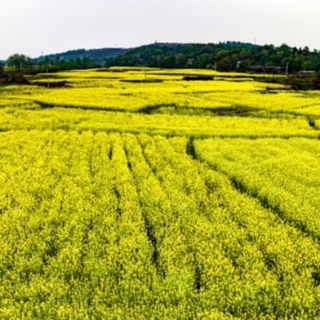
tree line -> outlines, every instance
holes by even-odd
[[[94,50],[94,56],[89,57],[86,55],[92,51],[80,50],[76,50],[68,52],[68,59],[64,59],[62,55],[52,55],[34,59],[22,54],[13,54],[5,61],[0,63],[0,77],[16,78],[18,74],[21,78],[27,74],[36,74],[48,71],[53,72],[76,69],[98,68],[116,66],[143,66],[161,68],[185,68],[214,69],[225,72],[231,71],[238,72],[248,72],[246,71],[264,72],[271,70],[274,72],[284,72],[287,68],[289,73],[294,74],[300,71],[309,70],[320,72],[320,53],[316,50],[311,51],[308,47],[302,48],[290,47],[284,44],[279,47],[268,45],[261,46],[248,43],[234,42],[226,42],[215,44],[175,44],[157,43],[150,45],[139,47],[128,51],[124,54],[112,57],[105,57],[106,54],[116,54],[108,49],[100,49]],[[118,52],[120,52],[125,49],[119,49]],[[273,70],[271,66],[276,67]],[[269,65],[270,69],[266,69]]]
[[[246,72],[252,70],[260,71],[265,71],[264,67],[272,66],[286,70],[287,66],[290,73],[295,73],[299,71],[306,70],[320,71],[320,53],[316,50],[312,51],[307,47],[304,48],[290,47],[284,44],[279,47],[272,45],[267,45],[261,46],[236,42],[228,42],[216,44],[183,44],[179,45],[165,44],[156,44],[140,47],[130,51],[123,55],[116,57],[107,59],[106,66],[144,66],[162,68],[193,68],[210,69],[217,68],[217,70],[225,72],[232,71]],[[269,70],[277,70],[272,68]]]
[[[25,55],[21,54],[14,54],[9,57],[6,62],[8,69],[14,71],[19,72],[23,72],[26,74],[42,72],[47,70],[47,68],[52,72],[64,70],[79,69],[83,69],[91,67],[102,67],[102,64],[98,64],[91,60],[85,56],[81,58],[79,57],[74,59],[66,60],[59,57],[51,58],[47,56],[41,59],[33,59]]]
[[[82,57],[72,58],[69,60],[65,60],[60,57],[52,57],[46,56],[40,59],[33,59],[23,54],[12,54],[6,61],[2,62],[0,60],[0,79],[2,83],[23,83],[27,82],[24,76],[27,75],[35,75],[39,73],[64,71],[69,70],[79,69],[100,68],[105,65],[101,63],[97,63],[94,59],[91,59],[85,56]]]

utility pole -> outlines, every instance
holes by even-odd
[[[286,77],[288,77],[289,61],[286,66]]]
[[[42,50],[42,55],[46,65],[47,80],[47,86],[50,90],[50,82],[49,78],[48,65],[47,61],[44,57],[43,51]]]

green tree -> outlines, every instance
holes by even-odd
[[[162,61],[162,63],[161,63],[163,68],[175,68],[176,62],[176,57],[174,56],[167,56],[169,57],[164,57]]]
[[[278,51],[282,52],[284,56],[288,57],[291,56],[294,49],[292,49],[286,44],[282,44],[278,49],[277,47],[277,51]]]
[[[22,54],[14,54],[9,57],[7,61],[8,65],[14,67],[15,69],[15,71],[19,71],[20,72],[22,68],[26,66],[28,57]]]
[[[237,71],[241,72],[245,72],[249,69],[250,65],[250,60],[248,59],[246,60],[240,61],[242,62],[238,64],[238,66]]]
[[[26,57],[25,64],[25,73],[29,73],[33,71],[33,68],[35,63],[33,59],[29,57]]]
[[[219,51],[216,55],[216,60],[221,60],[227,57],[229,53],[229,52],[225,50],[223,50]]]
[[[228,72],[232,70],[232,65],[228,58],[224,58],[220,60],[218,64],[219,68],[219,71],[226,72]]]
[[[310,52],[309,46],[308,48],[307,46],[302,50],[302,54],[304,55],[308,55]]]
[[[306,71],[311,70],[313,70],[313,65],[311,61],[309,60],[305,60],[307,61],[304,61],[302,65],[302,69]]]
[[[4,75],[4,63],[0,61],[0,77]]]
[[[202,68],[202,69],[206,68],[206,66],[210,63],[211,63],[210,59],[210,55],[206,53],[204,54],[202,54],[196,59],[195,64],[197,68]]]
[[[90,64],[90,61],[88,57],[86,56],[84,56],[82,60],[82,64],[84,68],[88,68]]]

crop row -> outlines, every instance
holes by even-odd
[[[209,137],[245,137],[249,138],[266,137],[302,137],[315,138],[319,137],[319,131],[313,129],[307,119],[274,119],[262,118],[203,116],[176,115],[156,114],[151,115],[120,112],[100,112],[88,110],[69,110],[64,108],[42,109],[36,105],[31,105],[25,104],[25,108],[17,107],[9,107],[0,109],[0,131],[17,130],[55,130],[62,129],[66,130],[104,132],[120,132],[158,134],[169,136],[175,135],[180,136]]]
[[[259,199],[264,206],[272,208],[282,218],[315,239],[320,240],[320,222],[319,209],[320,205],[319,194],[319,188],[320,164],[319,160],[320,144],[318,140],[313,141],[306,139],[293,138],[288,140],[280,139],[260,139],[253,141],[242,139],[207,140],[195,142],[196,158],[207,162],[216,169],[226,174],[235,184],[238,188]]]
[[[23,318],[70,319],[108,318],[113,319],[299,319],[315,319],[319,313],[320,294],[319,290],[320,246],[310,237],[305,237],[304,232],[287,224],[271,211],[262,207],[258,201],[237,191],[225,176],[194,160],[187,152],[190,148],[187,138],[166,138],[158,136],[101,133],[53,131],[31,131],[27,132],[9,132],[0,134],[0,180],[2,188],[0,200],[0,311],[3,319]]]
[[[249,81],[222,81],[218,79],[214,81],[181,81],[183,74],[191,74],[195,71],[172,71],[165,73],[161,70],[147,70],[150,82],[145,82],[146,75],[144,70],[120,72],[114,72],[117,70],[104,70],[104,72],[94,70],[88,71],[77,71],[52,74],[52,82],[67,81],[67,87],[48,90],[44,87],[32,86],[14,86],[1,88],[0,92],[3,97],[19,100],[23,99],[27,101],[40,103],[47,106],[55,106],[77,108],[136,112],[152,107],[161,105],[172,106],[179,108],[203,109],[244,108],[254,111],[259,110],[265,110],[269,112],[285,112],[298,114],[319,116],[320,97],[317,93],[308,94],[294,93],[279,85]],[[43,74],[34,78],[35,83],[48,81]],[[204,74],[209,71],[197,71]]]

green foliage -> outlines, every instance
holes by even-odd
[[[4,69],[5,65],[1,60],[0,62],[0,77],[4,75]]]
[[[218,64],[219,69],[218,70],[222,72],[228,72],[232,70],[232,65],[229,59],[228,58],[224,58],[220,60]]]
[[[289,68],[290,74],[304,69],[320,71],[320,54],[316,51],[312,52],[307,48],[302,49],[292,48],[285,44],[278,47],[271,45],[260,46],[237,42],[228,42],[216,44],[169,44],[163,43],[140,47],[129,51],[123,55],[106,60],[106,66],[139,66],[146,65],[150,67],[171,68],[206,68],[218,63],[223,59],[228,59],[231,65],[226,66],[225,70],[236,71],[249,71],[251,66],[257,65],[266,66],[268,65],[281,66],[284,72],[288,61],[290,63]],[[243,63],[240,70],[238,70],[239,62]]]
[[[113,66],[144,66],[160,68],[195,68],[202,69],[206,68],[211,69],[216,63],[220,64],[222,61],[222,66],[221,70],[246,72],[251,70],[251,66],[278,66],[282,68],[282,72],[284,72],[289,61],[289,73],[295,73],[302,70],[311,70],[320,71],[320,54],[316,51],[311,52],[307,47],[303,49],[292,48],[284,44],[277,48],[272,45],[259,46],[246,43],[236,42],[225,42],[227,43],[209,44],[176,44],[158,43],[133,49],[120,49],[112,48],[89,50],[82,49],[69,51],[59,54],[53,54],[46,56],[46,58],[31,59],[23,55],[13,55],[8,59],[7,64],[14,67],[19,72],[22,68],[25,73],[34,73],[46,71],[46,65],[52,72],[64,70],[108,67]]]

